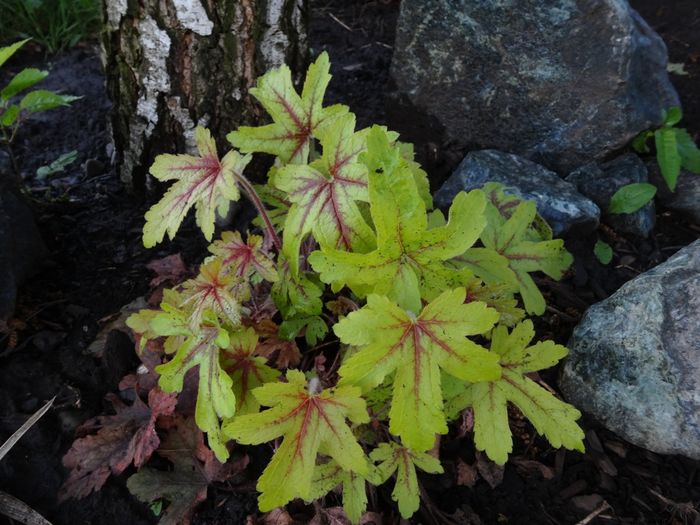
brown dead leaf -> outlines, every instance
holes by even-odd
[[[292,525],[294,521],[286,510],[282,508],[277,508],[263,515],[259,521],[263,525]]]
[[[474,487],[478,478],[478,472],[475,466],[470,465],[459,458],[458,457],[457,464],[457,484],[461,486],[466,486],[470,488]]]
[[[554,469],[538,461],[525,459],[526,458],[517,457],[511,459],[511,463],[515,465],[521,476],[527,478],[532,476],[536,473],[539,473],[544,480],[552,480],[555,476]]]
[[[144,464],[160,444],[160,440],[155,428],[157,418],[172,414],[176,404],[176,397],[172,394],[167,394],[156,388],[149,392],[148,406],[137,396],[132,406],[126,405],[115,395],[111,394],[107,397],[116,411],[115,415],[97,417],[87,421],[78,429],[78,433],[84,436],[76,440],[63,459],[64,466],[70,470],[69,476],[60,490],[58,497],[60,502],[70,498],[80,499],[101,488],[111,474],[119,475],[132,463],[138,467]],[[96,434],[90,433],[97,430]]]
[[[270,319],[265,319],[253,325],[253,327],[260,338],[255,354],[261,356],[273,362],[274,366],[279,369],[285,369],[291,366],[296,366],[301,360],[301,353],[295,341],[286,340],[279,337],[279,326]]]
[[[206,497],[209,484],[216,481],[222,481],[241,472],[247,467],[248,457],[244,455],[235,460],[231,460],[224,464],[219,463],[212,452],[204,443],[204,435],[197,427],[193,419],[176,418],[157,453],[172,462],[173,470],[158,470],[151,468],[142,469],[128,479],[127,486],[131,493],[143,502],[150,502],[163,498],[170,502],[158,525],[189,525],[194,510]]]
[[[503,481],[504,471],[505,470],[504,466],[499,465],[489,459],[486,454],[479,451],[476,452],[476,461],[475,465],[480,475],[489,485],[492,489],[497,487]]]
[[[314,516],[309,523],[309,525],[353,525],[346,515],[342,507],[335,507],[325,508],[318,507],[316,514]]]
[[[164,283],[169,283],[173,285],[180,283],[187,276],[188,272],[180,253],[178,253],[150,261],[146,266],[150,270],[155,274],[150,283],[151,288],[155,288]]]

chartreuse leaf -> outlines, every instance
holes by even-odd
[[[636,212],[652,200],[656,192],[656,187],[648,183],[632,183],[621,187],[613,194],[610,200],[608,211],[614,214],[618,214],[623,213],[628,214]]]
[[[563,240],[559,239],[551,240],[551,231],[537,219],[536,206],[534,202],[521,200],[505,194],[500,184],[489,183],[483,187],[487,197],[486,214],[488,221],[480,236],[484,248],[472,248],[454,260],[458,263],[465,265],[488,284],[509,283],[517,285],[526,310],[530,313],[542,314],[547,304],[529,273],[537,271],[541,271],[554,279],[560,279],[573,260],[571,254],[565,249]]]
[[[208,434],[209,445],[221,462],[225,461],[229,454],[220,433],[219,418],[232,418],[235,412],[236,402],[231,379],[221,366],[220,359],[221,352],[230,346],[230,337],[228,331],[220,326],[215,316],[210,311],[206,311],[201,323],[195,330],[191,328],[187,311],[176,306],[182,302],[178,294],[172,292],[164,296],[160,311],[153,315],[142,311],[131,316],[127,322],[128,326],[135,330],[146,328],[141,337],[167,337],[164,346],[166,352],[176,354],[170,361],[154,368],[160,376],[159,385],[165,392],[182,392],[185,375],[191,369],[197,366],[199,379],[195,418],[197,425]]]
[[[208,246],[208,251],[221,260],[221,265],[225,272],[232,273],[242,280],[246,281],[252,278],[257,279],[263,279],[269,282],[276,282],[279,277],[274,262],[271,257],[263,247],[263,240],[262,236],[247,234],[247,241],[243,241],[240,232],[236,231],[222,232],[221,238]]]
[[[677,138],[675,129],[668,127],[664,127],[656,131],[654,135],[657,155],[657,161],[661,170],[661,174],[671,191],[674,191],[676,186],[681,167],[682,161],[678,148]]]
[[[475,440],[477,448],[486,452],[489,457],[498,464],[504,464],[512,448],[512,439],[508,421],[507,404],[512,402],[530,420],[537,432],[544,435],[553,446],[583,451],[583,432],[576,422],[582,415],[574,407],[558,399],[551,393],[527,377],[527,374],[553,366],[568,353],[567,348],[549,341],[528,345],[535,335],[532,322],[527,320],[517,325],[510,334],[505,326],[497,326],[492,333],[491,351],[499,357],[502,374],[500,379],[462,385],[457,389],[453,383],[450,387],[451,396],[447,401],[447,412],[454,414],[469,406],[473,407]]]
[[[488,332],[498,320],[498,313],[479,302],[464,304],[466,293],[464,287],[446,291],[430,303],[417,315],[400,307],[386,297],[372,294],[363,308],[350,314],[334,326],[334,331],[343,343],[358,346],[359,350],[344,361],[339,371],[341,385],[358,385],[366,392],[381,384],[393,371],[393,394],[389,416],[391,434],[400,436],[406,446],[419,451],[431,449],[437,434],[447,433],[440,379],[440,368],[462,380],[479,381],[498,378],[500,374],[497,357],[465,337]]]
[[[442,473],[443,469],[438,459],[424,452],[416,451],[393,442],[388,443],[381,443],[376,449],[371,452],[370,457],[377,465],[378,483],[384,483],[392,474],[396,473],[396,482],[391,498],[398,503],[399,511],[403,518],[407,519],[413,515],[420,505],[420,493],[416,470],[416,466],[427,473]]]
[[[413,175],[395,147],[390,146],[385,131],[376,126],[368,133],[368,151],[362,160],[370,167],[369,179],[370,209],[377,235],[377,249],[366,254],[351,253],[324,247],[310,255],[309,260],[324,282],[347,285],[361,297],[369,293],[385,295],[399,303],[404,308],[417,312],[421,310],[421,298],[431,300],[448,287],[448,270],[442,262],[463,253],[477,238],[486,223],[482,213],[485,203],[483,193],[478,190],[457,195],[450,210],[447,225],[429,230],[425,205],[418,192]]]
[[[230,334],[230,345],[222,354],[222,366],[231,378],[233,383],[233,389],[236,401],[236,414],[241,415],[258,412],[260,406],[252,392],[252,390],[262,385],[276,380],[280,375],[279,371],[266,365],[267,359],[255,355],[258,339],[254,328],[245,328]]]
[[[241,302],[247,299],[247,283],[234,274],[225,273],[221,259],[215,258],[201,266],[198,276],[183,283],[178,306],[189,313],[189,324],[192,330],[196,331],[207,311],[212,312],[221,319],[235,325],[240,323]]]
[[[243,126],[227,135],[227,139],[244,153],[263,152],[275,155],[285,164],[306,164],[309,159],[311,139],[318,136],[318,132],[338,117],[347,112],[347,106],[337,105],[323,108],[322,103],[326,88],[331,78],[329,61],[327,53],[323,52],[309,68],[303,88],[301,96],[295,91],[290,70],[285,64],[270,71],[258,79],[256,87],[250,89],[250,93],[260,102],[273,119],[273,124],[257,127]]]
[[[355,116],[347,112],[320,134],[320,141],[323,148],[322,157],[308,165],[288,164],[277,171],[272,182],[279,189],[286,193],[288,199],[292,204],[288,212],[284,226],[283,251],[291,266],[292,272],[297,273],[300,246],[308,233],[312,232],[315,239],[322,247],[359,252],[365,252],[373,247],[374,235],[371,229],[365,222],[355,201],[368,201],[367,167],[357,161],[359,155],[365,148],[365,141],[361,134],[355,132]]]
[[[366,480],[368,480],[374,484],[379,484],[374,467],[370,466],[369,475],[364,476],[352,471],[345,470],[336,462],[332,460],[326,463],[319,465],[315,469],[308,501],[319,499],[338,486],[342,486],[343,508],[351,523],[358,524],[367,507]]]
[[[251,156],[242,156],[236,151],[230,151],[220,160],[217,153],[215,141],[208,130],[198,126],[194,132],[199,156],[180,154],[176,155],[170,154],[159,155],[150,169],[150,173],[160,181],[176,180],[158,203],[145,214],[146,223],[143,230],[144,247],[151,247],[162,241],[165,233],[172,239],[192,206],[196,207],[196,220],[206,239],[211,240],[214,230],[216,214],[223,216],[229,211],[230,201],[237,201],[240,195],[236,182],[236,176],[240,175],[250,160]]]
[[[264,512],[283,505],[297,497],[309,500],[317,457],[319,453],[332,457],[343,469],[367,476],[369,470],[368,463],[363,451],[346,422],[346,418],[357,424],[369,422],[369,417],[358,387],[341,386],[316,393],[317,381],[313,380],[308,386],[304,374],[295,370],[288,370],[287,375],[288,383],[269,383],[254,390],[253,393],[261,405],[272,407],[257,414],[244,415],[224,424],[223,431],[226,436],[245,444],[261,444],[283,436],[283,440],[258,482],[257,488],[261,493],[258,501],[260,510]]]

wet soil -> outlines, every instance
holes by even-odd
[[[129,338],[112,334],[100,358],[88,349],[95,337],[121,307],[147,292],[150,274],[144,265],[168,254],[181,253],[188,266],[200,263],[206,245],[190,217],[175,240],[146,251],[139,240],[144,214],[157,195],[131,195],[123,188],[110,164],[109,138],[105,118],[110,106],[103,89],[103,77],[96,51],[88,44],[51,60],[47,87],[84,97],[72,107],[49,112],[29,123],[19,137],[16,151],[51,256],[40,273],[22,287],[12,336],[0,334],[0,442],[9,435],[32,413],[55,394],[56,406],[16,446],[0,464],[0,489],[22,499],[57,525],[90,524],[111,525],[157,523],[157,517],[128,493],[124,483],[131,471],[110,480],[102,491],[82,500],[56,504],[56,494],[66,475],[60,460],[71,444],[76,426],[107,408],[103,396],[115,389],[120,378],[138,365]],[[587,518],[605,502],[608,506],[588,523],[670,524],[697,523],[700,498],[700,464],[683,458],[657,455],[630,445],[586,418],[587,454],[556,451],[537,438],[526,424],[516,426],[516,450],[500,484],[489,486],[499,474],[483,470],[472,488],[466,484],[472,464],[482,466],[469,438],[453,434],[444,438],[441,452],[446,474],[420,478],[425,491],[424,504],[412,523],[572,524]],[[315,0],[312,4],[311,44],[314,53],[329,50],[334,76],[328,94],[329,101],[349,104],[362,126],[386,120],[384,101],[398,1]],[[595,238],[566,240],[576,259],[575,267],[562,282],[540,281],[551,307],[538,322],[539,335],[564,343],[587,306],[613,293],[621,284],[662,261],[700,236],[698,227],[661,208],[653,236],[646,240],[623,237],[603,226],[597,234],[615,247],[616,259],[605,268],[591,255]],[[700,6],[694,1],[635,0],[631,2],[668,43],[671,62],[683,64],[688,74],[672,76],[685,109],[684,123],[698,142],[700,127]],[[225,485],[213,486],[194,523],[218,524],[243,523],[255,506],[252,482],[234,492]],[[36,169],[68,151],[77,150],[79,159],[62,173],[42,181],[35,178]],[[373,510],[384,514],[385,523],[398,523],[389,489],[382,487],[372,497]],[[41,53],[27,53],[6,65],[9,72],[43,60]],[[313,506],[291,506],[292,513],[302,524],[313,516]],[[418,153],[427,156],[440,154],[417,144]],[[251,480],[264,461],[252,459]],[[555,385],[555,369],[544,376]],[[327,506],[339,503],[329,496]],[[0,515],[0,525],[11,523]]]

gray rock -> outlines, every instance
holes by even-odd
[[[442,142],[464,150],[468,147],[497,148],[522,155],[563,174],[624,146],[641,131],[661,124],[661,109],[680,104],[666,72],[667,52],[663,41],[624,0],[521,0],[412,0],[402,2],[390,74],[395,88],[391,98],[396,109],[393,126],[414,140],[423,137],[434,142],[441,133]]]
[[[660,203],[667,208],[681,213],[696,224],[700,225],[700,175],[683,170],[680,173],[675,191],[671,192],[661,174],[656,159],[646,164],[648,170],[650,181],[657,186],[657,197]]]
[[[629,214],[606,214],[611,198],[617,190],[626,185],[634,183],[648,183],[648,175],[646,167],[642,160],[633,153],[628,153],[600,166],[593,163],[581,167],[566,177],[566,181],[572,183],[581,193],[595,202],[602,212],[604,221],[619,233],[627,233],[647,238],[655,226],[655,208],[653,200],[636,212]]]
[[[22,197],[20,193],[7,184],[0,184],[0,320],[7,320],[14,311],[17,289],[20,284],[37,270],[47,252],[36,225],[31,210]],[[7,182],[8,177],[6,173],[0,174]]]
[[[680,454],[700,460],[700,239],[680,251],[664,263],[628,282],[609,298],[591,307],[575,330],[569,343],[570,355],[565,359],[559,383],[568,400],[580,409],[591,414],[608,428],[630,442],[659,453]]]
[[[555,237],[561,235],[571,230],[583,233],[592,231],[597,227],[600,213],[598,207],[590,200],[579,193],[573,185],[563,180],[555,173],[533,162],[518,156],[493,150],[470,152],[435,195],[435,202],[438,207],[447,208],[458,191],[467,191],[481,187],[488,181],[503,183],[505,192],[536,201],[539,214],[551,225]]]

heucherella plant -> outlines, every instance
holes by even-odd
[[[242,192],[258,210],[262,235],[225,232],[211,244],[198,275],[165,292],[159,310],[144,310],[129,317],[128,324],[139,337],[140,349],[161,343],[163,363],[155,367],[162,392],[184,395],[188,382],[197,393],[195,419],[220,463],[229,460],[231,442],[249,446],[274,442],[272,458],[258,481],[260,510],[271,510],[298,498],[312,502],[339,488],[347,518],[358,524],[367,506],[367,485],[378,486],[394,478],[392,497],[406,519],[419,508],[421,493],[418,472],[442,473],[437,437],[448,433],[450,420],[466,409],[474,414],[474,444],[501,465],[513,449],[507,406],[516,406],[553,445],[582,451],[583,434],[576,421],[581,415],[527,375],[554,364],[566,354],[566,348],[547,341],[528,346],[535,333],[525,313],[543,313],[545,302],[530,274],[539,271],[559,279],[572,261],[561,240],[555,240],[533,204],[505,194],[496,183],[456,196],[446,216],[433,208],[426,174],[413,159],[412,147],[398,141],[398,135],[379,125],[357,131],[355,116],[343,105],[324,107],[321,101],[330,78],[328,57],[324,52],[309,69],[301,95],[294,90],[289,69],[283,65],[261,77],[252,93],[270,113],[273,123],[260,127],[242,127],[227,136],[234,148],[220,157],[208,130],[196,129],[199,155],[161,155],[150,170],[159,180],[174,182],[161,201],[146,214],[143,241],[149,247],[176,233],[189,208],[196,207],[196,220],[207,240],[213,239],[216,214],[224,214]],[[275,155],[266,183],[255,188],[242,173],[255,153]],[[220,470],[205,479],[222,479]]]

